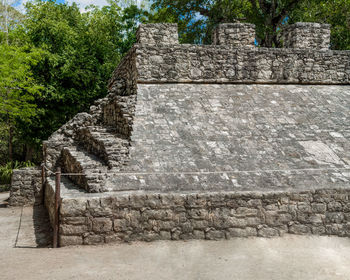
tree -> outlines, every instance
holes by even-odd
[[[16,27],[22,20],[23,16],[19,11],[12,7],[12,6],[15,2],[16,1],[2,0],[0,3],[0,29],[2,32],[2,36],[0,36],[0,42],[5,40],[6,44],[9,44],[9,31]]]
[[[298,21],[314,22],[325,23],[331,24],[331,49],[350,50],[350,0],[311,0],[309,1],[303,2],[299,9],[293,11],[290,16],[289,22],[292,23]]]
[[[31,119],[36,113],[36,106],[33,102],[36,97],[40,95],[41,86],[36,83],[30,68],[37,63],[40,56],[40,53],[36,51],[21,49],[17,47],[9,46],[4,44],[0,46],[0,53],[2,54],[0,57],[0,118],[6,126],[8,131],[8,155],[9,161],[13,161],[13,140],[14,130],[16,126],[16,122],[20,120],[23,122],[29,123]]]
[[[151,19],[156,22],[165,21],[179,23],[180,37],[181,41],[187,43],[210,43],[211,39],[211,31],[214,26],[220,23],[239,21],[253,23],[256,25],[256,30],[257,40],[260,46],[269,47],[281,47],[278,34],[284,23],[292,23],[296,21],[312,21],[332,24],[332,47],[335,49],[349,49],[350,43],[350,7],[349,0],[175,0],[154,0],[152,7],[157,11]]]
[[[128,50],[135,40],[135,31],[138,23],[144,21],[146,13],[135,5],[122,9],[114,2],[110,2],[109,6],[101,7],[90,6],[85,13],[81,13],[79,7],[75,4],[59,4],[53,1],[36,1],[26,3],[26,18],[14,29],[10,33],[15,44],[22,45],[30,45],[38,49],[42,49],[42,55],[37,64],[32,66],[31,70],[37,82],[43,86],[42,96],[36,96],[34,102],[37,107],[37,114],[32,116],[30,124],[23,122],[17,122],[17,127],[22,141],[35,147],[76,114],[82,111],[86,111],[95,100],[107,94],[107,84],[113,71],[124,53]]]
[[[271,47],[279,45],[276,32],[289,13],[298,7],[302,0],[219,0],[215,1],[211,0],[181,0],[177,1],[167,0],[154,0],[153,7],[165,15],[160,19],[162,20],[171,14],[180,24],[181,33],[190,33],[190,36],[186,35],[183,41],[196,42],[198,39],[195,39],[194,34],[200,30],[207,30],[209,31],[200,33],[202,37],[199,40],[207,43],[210,42],[211,30],[216,24],[226,22],[245,21],[256,24],[257,37],[261,46]]]

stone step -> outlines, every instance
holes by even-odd
[[[82,128],[78,131],[77,140],[86,150],[102,159],[105,163],[110,169],[121,170],[123,166],[127,164],[129,160],[129,140],[124,136],[115,132],[115,129],[108,127],[92,126]]]
[[[82,174],[80,175],[67,175],[75,184],[89,192],[101,192],[105,191],[104,186],[104,182],[107,176],[108,168],[99,158],[83,149],[82,147],[74,146],[68,146],[70,147],[65,147],[62,151],[63,172],[67,173],[71,173]]]

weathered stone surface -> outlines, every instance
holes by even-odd
[[[213,46],[179,45],[175,24],[140,26],[137,36],[138,42],[121,61],[110,80],[108,96],[95,102],[88,113],[81,113],[52,135],[44,146],[44,157],[49,170],[61,165],[65,172],[76,173],[62,179],[60,221],[62,246],[76,244],[97,244],[135,240],[148,241],[170,239],[215,239],[252,236],[271,237],[286,234],[329,234],[350,237],[350,141],[349,127],[350,121],[350,51],[325,51],[329,36],[327,25],[297,24],[289,28],[284,49],[254,48],[254,26],[244,24],[229,24],[217,26]],[[53,214],[54,182],[49,178],[44,196],[52,220]],[[295,40],[289,36],[297,33]],[[299,36],[305,36],[303,43]]]
[[[297,234],[327,234],[350,237],[350,222],[344,217],[342,199],[348,195],[350,190],[335,189],[326,191],[322,189],[306,192],[271,192],[267,193],[253,192],[230,192],[212,193],[207,196],[207,202],[202,204],[202,210],[195,203],[193,207],[185,201],[193,198],[193,194],[182,194],[172,193],[171,195],[158,193],[150,196],[157,196],[160,201],[163,196],[177,201],[177,197],[182,197],[182,205],[168,202],[168,207],[164,208],[164,205],[155,203],[140,209],[136,193],[130,193],[128,197],[133,197],[133,200],[129,199],[129,205],[116,206],[111,209],[108,203],[99,206],[101,212],[106,211],[105,207],[112,211],[107,215],[119,217],[112,220],[106,217],[82,218],[91,214],[87,208],[84,215],[82,205],[93,205],[97,199],[85,197],[85,202],[80,202],[79,210],[75,219],[68,217],[61,218],[61,229],[60,234],[66,236],[81,236],[84,240],[84,244],[95,244],[117,242],[128,242],[133,240],[150,241],[162,239],[218,239],[236,237],[247,237],[251,236],[268,237],[280,236],[286,233]],[[329,212],[326,207],[328,202],[318,203],[316,208],[312,206],[315,197],[321,198],[325,201],[336,198],[333,202],[338,202],[342,207],[338,212]],[[220,196],[222,201],[237,200],[229,206],[211,209],[211,202],[220,201]],[[72,207],[78,201],[65,197],[61,207]],[[103,200],[117,201],[118,193],[112,196],[105,192]],[[279,204],[279,209],[271,210],[270,205]],[[269,204],[264,204],[265,197],[269,197]],[[62,214],[72,210],[61,209]],[[303,207],[289,207],[297,204]],[[179,206],[183,206],[180,213],[178,213]],[[256,201],[249,206],[251,200]],[[257,213],[256,205],[260,205]],[[144,198],[146,194],[139,194]],[[240,207],[244,204],[248,207]]]
[[[141,24],[138,29],[136,34],[137,42],[141,44],[160,45],[171,45],[178,44],[178,29],[177,24],[161,23],[163,24]]]
[[[243,23],[224,23],[219,25],[213,30],[212,37],[212,44],[217,45],[229,45],[237,47],[248,47],[246,46],[255,47],[255,25],[251,24]]]
[[[80,236],[72,236],[60,235],[59,238],[59,244],[61,247],[77,245],[82,245],[83,243],[83,238]]]
[[[283,30],[283,39],[284,47],[287,48],[313,49],[325,50],[329,49],[330,43],[330,24],[308,23],[299,22],[294,24],[286,26]]]
[[[37,204],[41,204],[43,201],[43,192],[41,174],[41,170],[37,168],[21,168],[23,169],[14,170],[12,175],[11,184],[9,203],[12,206],[32,205]]]

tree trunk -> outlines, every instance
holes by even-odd
[[[34,151],[33,147],[28,144],[26,144],[26,150],[25,161],[32,161],[33,157],[33,153]]]
[[[9,127],[9,139],[8,144],[9,152],[8,150],[9,156],[9,161],[12,162],[13,162],[13,128],[10,124]]]

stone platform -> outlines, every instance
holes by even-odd
[[[60,239],[61,246],[83,244],[99,244],[119,241],[173,239],[213,239],[254,236],[270,237],[287,233],[350,236],[350,86],[263,85],[171,84],[142,85],[138,86],[138,95],[133,123],[129,162],[120,172],[106,172],[105,187],[106,191],[101,193],[90,193],[78,187],[67,178],[63,178]],[[53,181],[49,181],[47,196],[53,201]]]
[[[329,25],[303,23],[292,25],[284,30],[285,48],[278,49],[258,48],[254,45],[254,25],[236,23],[219,25],[214,34],[213,46],[179,45],[175,24],[159,24],[141,25],[137,33],[137,42],[119,63],[108,85],[109,95],[95,102],[88,112],[79,114],[53,134],[44,144],[44,165],[52,172],[58,167],[63,168],[62,201],[60,209],[60,245],[97,244],[121,241],[168,239],[213,239],[252,236],[274,236],[286,233],[350,236],[350,51],[329,51]],[[53,201],[54,189],[53,178],[49,173],[45,191],[45,202],[53,222]]]

